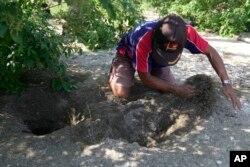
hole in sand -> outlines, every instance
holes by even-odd
[[[52,120],[44,119],[40,119],[36,120],[24,120],[24,124],[27,125],[28,128],[32,134],[40,136],[38,135],[44,135],[49,134],[59,129],[64,128],[67,124],[63,122],[57,122]]]

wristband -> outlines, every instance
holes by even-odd
[[[225,85],[232,85],[232,81],[228,79],[227,80],[223,80],[222,83]]]

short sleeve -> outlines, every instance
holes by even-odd
[[[149,31],[143,35],[136,46],[135,50],[136,50],[135,54],[136,62],[135,68],[137,71],[144,72],[149,72],[149,55],[152,49],[151,47],[151,43],[152,31]]]
[[[195,29],[195,28],[190,25],[188,25],[186,26],[187,30],[187,41],[185,45],[185,48],[189,50],[191,53],[196,54],[204,53],[206,50],[208,46],[208,42],[198,34],[198,33]]]

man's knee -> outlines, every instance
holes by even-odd
[[[115,96],[121,98],[128,98],[130,94],[130,91],[131,87],[125,87],[121,86],[113,85],[110,84],[111,89],[114,95]]]
[[[109,82],[111,88],[114,95],[121,98],[126,98],[128,97],[130,93],[130,89],[132,85],[134,72],[132,68],[132,66],[131,62],[128,58],[120,56],[117,55],[113,60],[112,65],[112,67],[110,71],[110,75]]]
[[[128,98],[130,93],[125,92],[121,92],[117,91],[119,92],[113,92],[114,96],[121,98],[125,98],[124,99]]]

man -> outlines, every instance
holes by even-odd
[[[117,50],[116,57],[113,59],[109,83],[112,91],[115,96],[123,98],[127,98],[129,96],[135,71],[137,71],[140,79],[146,85],[154,89],[160,90],[161,92],[172,93],[184,99],[189,98],[195,95],[194,87],[187,85],[176,85],[174,82],[174,77],[170,69],[170,66],[174,65],[178,62],[184,47],[194,54],[203,54],[207,56],[212,66],[222,81],[223,91],[226,97],[230,99],[235,109],[241,109],[242,106],[232,86],[228,76],[223,62],[216,50],[204,39],[202,38],[192,26],[186,24],[184,20],[179,15],[171,14],[160,20],[147,22],[143,23],[126,33],[120,41]]]

